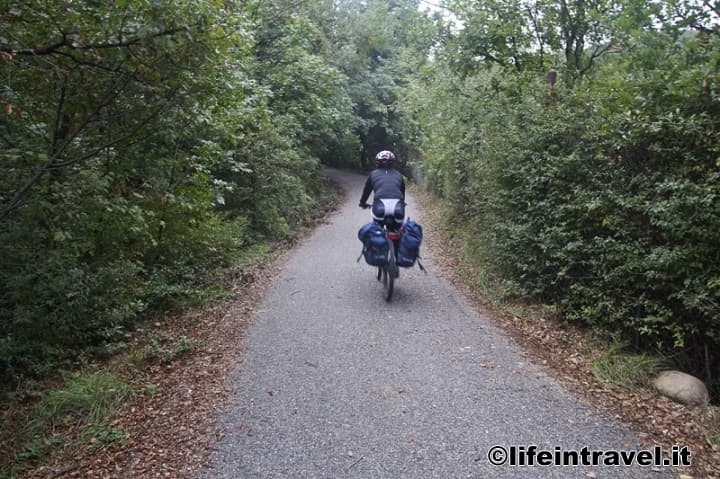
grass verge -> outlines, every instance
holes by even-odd
[[[643,387],[648,387],[654,378],[661,370],[669,367],[670,363],[666,358],[644,354],[633,353],[625,342],[613,342],[602,355],[593,361],[591,368],[594,374],[599,378],[609,383],[631,390],[637,390]]]
[[[76,372],[68,376],[60,386],[37,392],[39,399],[30,405],[16,404],[14,408],[5,410],[5,414],[15,414],[15,423],[8,417],[3,418],[3,424],[13,426],[2,434],[13,432],[12,437],[4,437],[3,446],[13,446],[14,453],[0,474],[0,477],[15,477],[25,469],[41,463],[56,448],[63,447],[73,450],[83,443],[87,443],[97,447],[127,439],[125,433],[109,424],[112,416],[125,401],[134,395],[133,387],[128,383],[109,371]]]

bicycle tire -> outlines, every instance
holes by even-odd
[[[394,246],[391,245],[392,250],[389,256],[389,261],[387,265],[384,269],[383,281],[385,289],[385,300],[388,302],[392,300],[394,289],[394,282],[395,282],[397,266],[395,258]]]

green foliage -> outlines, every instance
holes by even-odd
[[[357,166],[361,152],[366,160],[378,148],[408,149],[403,137],[411,122],[397,113],[397,101],[411,73],[424,62],[435,39],[434,26],[413,0],[397,2],[372,1],[370,5],[324,0],[304,0],[291,6],[282,1],[158,0],[126,0],[111,2],[13,0],[0,3],[0,390],[9,390],[31,378],[50,376],[122,350],[131,344],[133,329],[145,319],[192,302],[206,302],[228,293],[220,279],[229,265],[233,274],[267,254],[266,244],[291,236],[298,227],[325,213],[338,194],[324,182],[321,163]],[[41,400],[23,459],[39,459],[61,439],[47,434],[45,428],[90,417],[81,439],[100,445],[126,441],[125,433],[104,423],[105,412],[128,391],[108,377],[79,376]],[[153,336],[146,348],[130,353],[129,362],[139,367],[147,361],[169,362],[195,348],[191,339]]]
[[[579,68],[559,68],[560,82],[550,88],[545,73],[534,68],[512,68],[475,51],[472,68],[458,68],[458,44],[488,49],[488,31],[465,29],[438,54],[438,62],[418,72],[404,101],[403,112],[415,118],[427,185],[448,199],[474,240],[466,245],[492,281],[514,294],[533,297],[556,306],[565,318],[620,335],[636,347],[661,350],[705,377],[703,370],[717,370],[720,341],[720,174],[720,137],[717,126],[720,37],[703,19],[713,13],[692,8],[695,31],[666,22],[660,30],[649,27],[663,22],[661,7],[624,2],[626,9],[587,19],[604,27],[603,40],[586,41]],[[469,5],[468,20],[482,9],[509,8],[520,3],[511,1]],[[559,51],[518,49],[525,65],[542,63],[540,56]],[[512,28],[496,10],[494,23],[487,29]],[[493,33],[505,49],[509,45],[502,31]],[[607,46],[612,53],[589,59]]]
[[[162,363],[170,363],[178,357],[184,354],[191,352],[195,349],[195,344],[191,339],[184,335],[176,339],[171,338],[163,334],[155,334],[150,337],[149,343],[144,349],[144,359],[150,361],[158,361]]]
[[[335,37],[336,50],[331,59],[348,78],[350,87],[348,92],[354,104],[355,121],[351,125],[359,141],[359,148],[350,159],[352,166],[372,167],[372,160],[377,152],[386,149],[394,150],[403,167],[413,157],[413,148],[407,137],[412,119],[399,113],[399,100],[405,93],[405,87],[416,70],[428,61],[428,56],[437,39],[439,28],[438,22],[419,10],[417,0],[404,0],[388,2],[383,0],[372,0],[368,2],[338,1],[337,26]]]
[[[561,1],[489,0],[481,2],[469,2],[465,0],[447,0],[453,11],[464,26],[457,35],[447,38],[449,63],[457,70],[466,74],[481,69],[490,64],[509,73],[535,71],[544,74],[551,68],[560,69],[566,84],[570,85],[590,72],[597,62],[619,45],[640,32],[653,26],[653,14],[658,14],[662,9],[662,2],[650,2],[631,0],[600,0],[589,2],[582,0]]]
[[[223,293],[211,285],[221,269],[269,239],[288,237],[326,202],[320,164],[366,166],[377,150],[391,148],[402,164],[455,206],[454,219],[471,237],[465,250],[482,264],[482,282],[499,291],[541,299],[570,319],[619,334],[635,346],[660,349],[697,368],[717,369],[720,340],[720,161],[717,11],[699,2],[582,1],[454,0],[446,2],[459,24],[420,10],[417,0],[367,1],[302,0],[291,8],[284,2],[163,1],[83,2],[6,1],[0,8],[0,368],[0,382],[6,384],[74,365],[90,354],[121,350],[138,321],[150,313]],[[175,356],[173,347],[157,342],[156,357]]]
[[[108,445],[119,443],[124,447],[126,447],[128,442],[129,436],[126,432],[116,427],[107,425],[93,425],[88,428],[83,436],[82,440],[90,443],[93,447],[98,448]]]
[[[177,0],[94,3],[61,0],[8,2],[0,6],[0,284],[0,383],[7,384],[72,366],[92,352],[108,353],[125,343],[134,325],[147,314],[206,296],[216,269],[230,265],[244,249],[271,239],[286,237],[312,213],[324,188],[320,161],[357,148],[358,141],[352,134],[355,120],[347,76],[333,63],[329,23],[335,12],[324,0],[309,1],[291,13],[284,4]]]
[[[64,439],[57,437],[50,438],[43,436],[39,436],[26,443],[24,451],[18,454],[17,460],[21,463],[32,461],[41,460],[47,456],[52,449],[60,447],[65,443]],[[16,477],[12,472],[8,477]]]

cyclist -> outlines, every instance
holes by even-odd
[[[391,151],[383,150],[378,153],[375,158],[377,168],[370,173],[365,184],[359,205],[362,209],[372,207],[367,203],[370,193],[374,192],[372,208],[373,219],[380,224],[387,224],[390,229],[394,230],[402,224],[405,212],[405,185],[403,175],[394,168],[395,155]]]

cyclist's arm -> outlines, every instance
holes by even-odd
[[[404,203],[405,200],[405,184],[404,177],[401,177],[401,188],[402,198],[401,198]]]
[[[366,203],[373,188],[372,185],[371,178],[372,177],[368,176],[364,188],[360,201],[361,205],[362,204]]]

